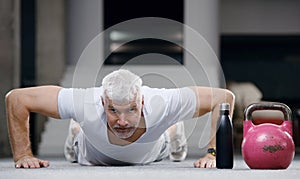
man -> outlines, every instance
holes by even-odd
[[[143,86],[141,78],[127,70],[118,70],[109,74],[103,79],[101,87],[85,89],[68,89],[57,86],[44,86],[11,90],[6,96],[6,105],[10,140],[16,168],[33,168],[48,167],[50,162],[33,157],[29,139],[29,113],[34,112],[59,119],[72,118],[70,125],[70,133],[66,143],[66,158],[70,161],[77,162],[83,165],[128,165],[145,164],[161,160],[169,156],[172,161],[180,161],[185,159],[187,150],[182,120],[195,118],[212,111],[212,139],[209,144],[210,152],[195,162],[194,167],[209,168],[217,166],[213,149],[215,144],[216,121],[219,114],[219,104],[225,102],[230,103],[232,116],[234,101],[234,96],[230,91],[218,88],[200,87],[189,87],[173,89],[160,89]]]

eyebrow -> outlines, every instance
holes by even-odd
[[[108,109],[109,107],[110,109],[115,107],[111,105],[108,105]]]
[[[137,104],[133,104],[128,107],[129,108],[137,108]],[[112,105],[108,105],[108,108],[110,109],[114,109],[116,108]]]
[[[137,104],[134,104],[129,107],[133,108],[136,108],[137,106]]]

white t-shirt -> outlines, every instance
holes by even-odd
[[[61,119],[67,119],[72,118],[80,124],[81,130],[77,138],[78,146],[78,160],[79,164],[104,165],[141,164],[145,164],[155,161],[159,155],[164,142],[161,136],[169,127],[179,121],[191,119],[195,112],[196,108],[196,96],[192,89],[187,87],[174,89],[160,89],[143,86],[141,91],[144,98],[143,114],[145,119],[146,131],[137,141],[128,145],[122,146],[111,144],[108,139],[107,130],[107,121],[101,99],[102,91],[102,87],[97,88],[79,89],[71,88],[67,89],[65,88],[61,89],[58,96],[58,109]]]

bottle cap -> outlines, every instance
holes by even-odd
[[[220,110],[224,110],[222,111],[226,110],[230,110],[230,104],[228,103],[221,103],[220,106]]]

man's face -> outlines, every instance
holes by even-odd
[[[140,122],[141,116],[141,112],[143,104],[142,104],[141,100],[137,100],[131,101],[127,103],[118,103],[114,102],[107,97],[104,97],[103,102],[103,103],[107,118],[108,126],[113,133],[118,137],[121,139],[126,139],[130,137],[131,137],[138,127]]]

